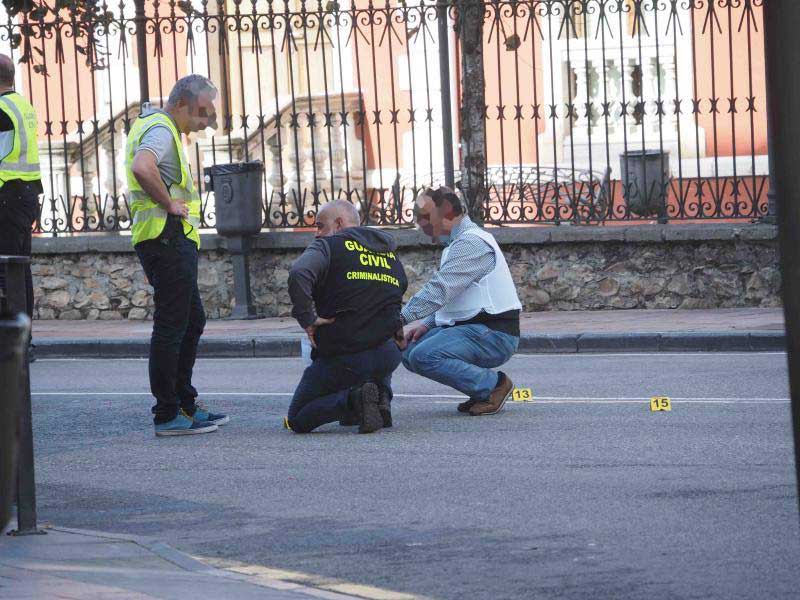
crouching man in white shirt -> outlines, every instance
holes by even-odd
[[[417,199],[415,205],[415,218],[420,229],[434,241],[445,244],[439,270],[406,305],[401,313],[406,347],[403,356],[403,363],[410,371],[454,388],[467,395],[469,399],[458,406],[459,412],[480,416],[498,414],[512,393],[513,383],[504,372],[492,370],[506,363],[517,350],[520,336],[519,315],[522,308],[505,258],[493,236],[471,221],[459,196],[450,188],[426,189]]]

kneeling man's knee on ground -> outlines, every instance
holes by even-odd
[[[295,433],[301,434],[310,433],[312,430],[302,424],[295,419],[289,416],[288,421],[288,425],[291,431]]]

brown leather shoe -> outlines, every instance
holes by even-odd
[[[486,416],[496,414],[501,410],[513,391],[513,383],[508,376],[500,371],[500,383],[491,393],[487,400],[476,402],[469,411],[471,416]]]
[[[471,408],[479,401],[471,398],[470,399],[459,404],[458,404],[457,408],[458,412],[465,413],[469,413]]]

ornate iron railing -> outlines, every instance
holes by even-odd
[[[761,0],[534,0],[478,2],[484,16],[480,42],[468,39],[459,23],[466,0],[440,5],[429,2],[382,3],[310,0],[149,0],[138,18],[132,2],[102,7],[104,16],[88,27],[67,14],[8,19],[0,29],[0,49],[20,60],[19,86],[39,109],[44,192],[36,232],[50,234],[123,231],[130,228],[123,157],[126,133],[140,110],[140,69],[146,69],[151,102],[162,107],[176,78],[194,71],[211,77],[221,93],[221,127],[212,139],[188,139],[185,146],[201,189],[203,165],[255,159],[264,161],[264,227],[308,227],[319,205],[337,197],[356,202],[368,222],[384,225],[411,225],[413,197],[427,185],[445,181],[444,139],[455,142],[455,181],[477,153],[486,166],[477,183],[482,204],[475,211],[491,224],[754,219],[766,214],[769,185]],[[485,96],[482,151],[465,142],[464,117],[458,108],[478,87]],[[483,78],[462,79],[467,44],[482,46]],[[439,20],[447,19],[449,79],[441,81]],[[446,128],[441,98],[443,83],[453,96],[453,130]],[[214,227],[214,197],[204,191],[203,227]],[[145,66],[137,56],[137,43],[146,43]],[[471,174],[462,185],[476,186]]]

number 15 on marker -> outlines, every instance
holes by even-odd
[[[650,408],[652,412],[663,411],[671,411],[671,403],[670,398],[666,397],[660,397],[656,396],[651,398],[650,403]]]

